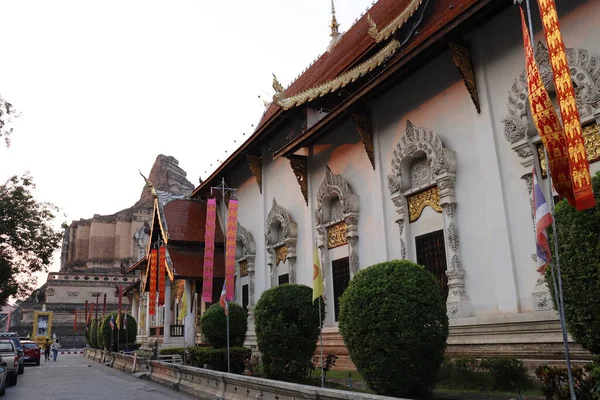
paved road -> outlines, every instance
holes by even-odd
[[[115,398],[137,400],[163,400],[167,399],[182,400],[192,399],[182,393],[178,393],[149,381],[137,379],[126,373],[105,366],[81,355],[59,355],[56,362],[45,362],[43,358],[40,366],[26,366],[24,375],[19,375],[17,385],[8,387],[5,396],[0,398],[2,400],[105,400],[109,398]]]

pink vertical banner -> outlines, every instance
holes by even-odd
[[[237,217],[238,209],[238,200],[232,198],[229,202],[229,207],[227,227],[226,248],[226,301],[233,301],[234,297],[234,293],[236,254]]]
[[[216,225],[216,198],[209,198],[207,204],[207,210],[205,234],[205,244],[203,270],[203,283],[202,300],[205,302],[212,302],[213,270],[214,268],[214,245]]]

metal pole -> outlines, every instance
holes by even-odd
[[[324,357],[323,340],[322,329],[323,331],[322,316],[322,310],[321,312],[322,303],[321,298],[318,299],[319,305],[319,311],[320,333],[320,343],[321,361],[320,359],[321,367],[321,384],[323,388],[324,386],[325,377],[324,372]]]
[[[230,364],[230,334],[229,319],[228,302],[229,301],[225,300],[225,306],[227,311],[226,314],[226,326],[227,346],[227,355],[228,369],[228,373],[231,373]]]
[[[553,237],[555,256],[555,262],[550,262],[553,279],[554,289],[557,299],[557,304],[562,334],[568,373],[568,378],[571,400],[576,400],[573,379],[568,339],[564,309],[564,300],[562,290],[562,282],[560,270],[560,260],[558,244],[558,232],[555,219],[555,206],[552,188],[552,180],[548,155],[544,147],[544,154],[547,171],[550,213],[552,217]],[[530,0],[525,0],[527,10],[530,38],[532,47],[534,44],[534,40]],[[535,149],[532,145],[532,154],[535,154]],[[527,133],[526,134],[527,140],[529,141]],[[520,4],[522,0],[518,0]]]

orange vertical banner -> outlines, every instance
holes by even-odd
[[[596,206],[591,181],[589,166],[576,99],[567,59],[565,46],[561,35],[556,6],[554,0],[538,0],[541,18],[548,47],[549,60],[552,69],[558,102],[564,127],[570,165],[570,174],[574,191],[574,201],[569,203],[580,211]]]
[[[236,258],[236,247],[237,225],[238,204],[238,200],[232,198],[229,202],[229,206],[227,227],[226,246],[226,301],[234,301],[235,272]]]
[[[158,271],[158,305],[162,307],[165,303],[165,296],[166,274],[166,246],[161,246],[159,250]]]
[[[568,200],[572,204],[575,198],[571,179],[569,159],[565,136],[557,114],[549,95],[544,85],[535,60],[533,49],[522,8],[521,9],[521,18],[523,35],[530,106],[533,120],[539,135],[547,152],[551,175],[554,187],[557,193]]]
[[[155,315],[156,301],[157,276],[157,249],[152,249],[150,254],[149,267],[149,271],[150,275],[149,280],[149,315]]]

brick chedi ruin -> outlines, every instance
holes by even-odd
[[[102,316],[104,299],[106,296],[106,312],[116,310],[118,303],[117,284],[127,288],[132,282],[132,276],[126,277],[122,274],[134,263],[145,255],[150,232],[153,204],[151,189],[145,186],[139,200],[131,207],[110,215],[96,215],[92,218],[73,221],[65,230],[61,254],[61,266],[59,272],[50,272],[44,285],[38,289],[14,311],[11,329],[23,336],[30,335],[40,341],[55,334],[62,339],[63,347],[85,347],[84,328],[85,302],[98,304],[97,315]],[[186,172],[180,168],[176,159],[170,156],[158,155],[148,177],[161,197],[182,198],[188,195],[194,189],[194,185],[186,179]],[[127,310],[129,305],[125,298],[123,308]],[[77,325],[75,321],[75,311],[77,311]],[[140,176],[140,186],[144,182]],[[97,314],[95,309],[92,318]]]

